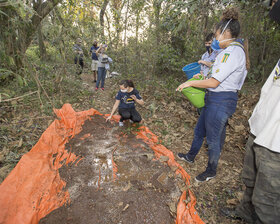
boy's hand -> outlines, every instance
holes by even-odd
[[[136,101],[137,99],[135,95],[131,95],[130,97],[134,100]]]
[[[111,115],[106,118],[106,122],[108,122],[112,117],[112,115]]]
[[[202,64],[206,65],[206,62],[202,60],[197,61],[199,62],[197,63]]]

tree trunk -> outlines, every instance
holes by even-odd
[[[104,0],[102,7],[100,11],[100,16],[99,16],[101,28],[101,37],[103,41],[105,39],[104,32],[104,16],[106,9],[107,6],[109,2],[109,0]]]
[[[154,7],[154,13],[156,32],[156,37],[157,45],[161,44],[160,43],[160,34],[159,30],[160,22],[160,15],[161,5],[161,1],[157,0],[155,0],[153,5]]]
[[[128,16],[130,1],[128,0],[127,3],[127,5],[125,17],[125,28],[123,44],[124,48],[125,61],[124,65],[125,63],[125,71],[128,71],[127,66],[127,47],[126,49],[127,41],[127,28]]]
[[[155,74],[159,72],[159,68],[158,63],[159,55],[160,37],[160,13],[162,1],[158,0],[154,0],[153,4],[154,12],[155,29],[156,43],[156,54],[154,59],[153,68],[153,74]]]
[[[40,56],[41,60],[45,60],[46,58],[46,49],[44,43],[42,32],[42,26],[43,25],[39,24],[38,29],[38,38],[39,46]]]
[[[15,64],[18,70],[23,67],[23,61],[24,55],[29,45],[31,44],[33,37],[37,30],[40,23],[50,12],[61,0],[46,0],[41,4],[37,2],[33,5],[34,14],[30,20],[25,20],[18,15],[17,9],[10,5],[3,7],[5,12],[9,17],[4,15],[0,15],[0,21],[2,33],[2,38],[5,46],[10,46],[6,50],[6,54],[14,59]],[[15,23],[14,21],[15,19],[19,20]],[[9,32],[3,32],[7,30]]]
[[[136,17],[136,52],[137,60],[140,60],[140,56],[139,45],[139,27],[140,23],[139,25],[140,21],[140,11],[138,11]]]
[[[109,41],[108,43],[111,43],[112,41],[111,35],[111,31],[110,20],[106,12],[105,15],[107,22],[107,29]]]
[[[209,13],[209,0],[208,0],[205,2],[205,6],[203,7],[204,9],[204,15],[203,15],[205,23],[204,21],[204,27],[203,31],[204,39],[206,36],[208,31],[208,27]]]

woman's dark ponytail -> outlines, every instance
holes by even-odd
[[[226,26],[226,30],[229,30],[231,34],[232,38],[236,38],[239,36],[240,32],[240,24],[238,20],[239,18],[239,13],[237,9],[235,8],[229,8],[224,11],[220,21],[216,26],[216,30],[218,30],[221,32],[223,31]]]
[[[239,36],[240,32],[240,24],[238,20],[239,18],[239,13],[237,9],[233,7],[234,8],[229,8],[224,11],[220,21],[216,26],[216,32],[218,29],[221,33],[225,28],[231,33],[232,38],[236,38]],[[246,39],[243,44],[246,57],[246,67],[248,71],[250,68],[249,49],[249,44],[247,39]]]

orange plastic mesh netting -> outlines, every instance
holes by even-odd
[[[72,138],[82,130],[83,123],[93,115],[103,115],[94,109],[80,112],[75,112],[70,104],[66,104],[60,109],[53,110],[61,120],[55,120],[44,132],[35,146],[29,152],[24,155],[9,175],[0,186],[0,223],[7,224],[38,223],[41,218],[70,201],[69,193],[64,189],[66,184],[60,177],[58,171],[60,167],[69,163],[77,163],[82,159],[65,149],[65,144]],[[189,185],[189,176],[185,170],[175,161],[173,153],[158,142],[157,138],[148,128],[142,126],[136,136],[142,139],[154,150],[156,157],[163,155],[169,157],[168,165],[177,167],[176,173],[180,175],[186,181],[186,185]],[[183,192],[177,207],[177,215],[176,224],[183,224],[187,223],[200,224],[204,223],[199,217],[194,207],[196,200],[191,190],[188,190],[190,201],[188,204],[185,203],[187,192]],[[113,119],[116,121],[120,118],[114,115]]]

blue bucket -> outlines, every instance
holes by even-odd
[[[196,63],[192,63],[187,65],[183,67],[182,71],[184,71],[188,79],[190,79],[196,74],[200,73],[201,67],[201,65],[199,63],[195,62]]]

